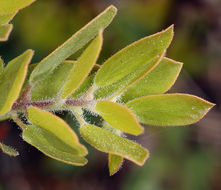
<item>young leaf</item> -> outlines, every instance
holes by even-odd
[[[79,98],[87,92],[91,86],[92,86],[95,75],[96,74],[91,74],[93,75],[88,76],[83,82],[79,88],[77,89],[76,90],[73,94],[72,97],[75,98]]]
[[[8,154],[10,156],[18,156],[19,154],[16,150],[2,143],[0,143],[0,148],[2,151],[3,152],[6,154]]]
[[[35,147],[48,156],[52,158],[68,164],[74,165],[81,166],[85,165],[87,163],[87,159],[83,157],[78,155],[78,151],[74,148],[68,145],[62,141],[50,132],[49,131],[37,126],[33,125],[29,125],[23,130],[22,137],[23,139],[30,144]]]
[[[117,155],[111,154],[109,154],[108,159],[108,163],[109,171],[110,175],[112,175],[116,173],[120,168],[122,165],[123,161],[123,157]]]
[[[62,94],[62,98],[65,98],[73,93],[82,83],[88,75],[95,64],[99,55],[102,45],[103,40],[102,35],[102,31],[99,31],[99,33],[97,37],[93,40],[82,54],[73,67],[65,83],[61,93]]]
[[[148,158],[149,154],[147,150],[141,146],[125,138],[119,136],[103,129],[95,126],[93,125],[86,124],[82,126],[81,125],[80,132],[82,136],[87,142],[100,151],[121,156],[131,161],[140,166],[142,166],[146,160]]]
[[[31,92],[31,99],[32,101],[45,100],[55,98],[59,93],[60,95],[60,90],[61,90],[70,72],[72,67],[74,66],[76,61],[65,61],[57,67],[54,71],[54,72],[46,76],[44,80],[39,81],[32,89]]]
[[[34,83],[39,80],[42,80],[45,76],[47,74],[51,72],[61,63],[70,56],[83,47],[92,39],[98,34],[99,30],[104,29],[109,25],[116,14],[116,9],[114,6],[110,6],[103,12],[95,18],[89,23],[76,33],[63,44],[59,47],[53,52],[41,61],[40,63],[33,72],[30,78],[30,83]]]
[[[9,111],[10,111],[11,107],[18,97],[24,81],[27,71],[28,65],[33,55],[33,51],[31,50],[27,50],[21,55],[9,62],[1,76],[0,89],[1,94],[0,99],[0,115],[3,115]]]
[[[0,15],[0,25],[6,24],[10,22],[17,13],[19,11],[14,11],[14,12],[6,14]]]
[[[134,115],[130,110],[120,104],[112,102],[106,101],[98,101],[96,105],[95,110],[102,116],[104,120],[114,127],[126,133],[137,135],[141,134],[143,131],[143,129],[141,125],[139,124]]]
[[[20,93],[19,97],[22,95],[29,85],[29,80],[28,80],[30,76],[31,73],[37,64],[35,63],[36,64],[32,64],[28,65],[28,69],[27,72],[26,77],[21,90]]]
[[[74,132],[63,120],[51,113],[46,111],[40,110],[39,108],[35,107],[29,107],[28,110],[28,118],[33,124],[38,126],[46,130],[51,133],[66,144],[77,150],[79,155],[83,156],[87,154],[87,150],[84,146],[80,144],[77,136]]]
[[[95,82],[98,87],[105,86],[109,85],[119,80],[128,74],[132,72],[141,66],[152,60],[158,55],[162,53],[169,45],[172,40],[173,36],[173,26],[170,26],[170,27],[163,31],[150,36],[144,38],[135,42],[121,50],[111,57],[102,65],[95,78]]]
[[[124,103],[125,103],[130,100],[140,97],[155,94],[160,94],[164,93],[171,88],[178,76],[182,67],[182,63],[166,58],[163,58],[159,64],[150,72],[144,77],[128,88],[125,93],[121,95],[120,101]]]
[[[7,24],[3,25],[0,25],[0,41],[7,41],[10,33],[12,31],[13,25],[11,24]]]
[[[156,57],[151,61],[148,62],[144,65],[138,68],[138,69],[124,77],[118,81],[110,85],[98,88],[94,93],[94,98],[97,99],[105,99],[110,97],[111,96],[115,96],[124,90],[135,81],[146,73],[147,73],[151,70],[158,64],[162,57],[162,55]]]
[[[5,14],[14,12],[23,8],[29,5],[35,1],[36,0],[1,0],[0,3],[0,14]]]
[[[195,123],[201,119],[201,118],[215,105],[198,97],[192,95],[184,94],[165,94],[163,95],[152,95],[144,97],[138,98],[127,103],[126,105],[137,117],[140,122],[145,124],[161,126],[178,126],[187,125]]]

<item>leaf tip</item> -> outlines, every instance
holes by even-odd
[[[142,166],[144,165],[146,161],[150,156],[150,154],[148,150],[144,148],[146,154],[141,162],[136,162],[137,165]]]
[[[111,9],[116,13],[118,9],[113,5],[111,5],[106,9]]]

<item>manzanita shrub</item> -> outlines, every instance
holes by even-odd
[[[145,37],[131,44],[118,52],[105,61],[102,66],[96,64],[103,42],[103,30],[110,24],[116,13],[116,7],[110,6],[61,45],[39,63],[30,65],[33,54],[33,50],[28,50],[12,60],[4,67],[1,59],[0,76],[0,116],[1,120],[12,118],[20,126],[23,140],[35,147],[46,155],[55,159],[71,165],[82,166],[87,163],[86,156],[88,152],[85,146],[80,143],[76,134],[66,122],[53,113],[67,111],[72,113],[78,120],[80,133],[84,140],[93,147],[108,154],[108,162],[110,174],[114,174],[121,166],[124,158],[140,166],[144,164],[149,155],[148,150],[140,145],[126,138],[126,134],[138,136],[144,132],[143,126],[147,125],[158,126],[181,126],[193,124],[200,120],[215,104],[211,103],[193,95],[177,93],[169,94],[163,94],[171,88],[179,74],[182,67],[181,63],[165,57],[165,53],[173,38],[173,26],[153,35]],[[0,31],[1,40],[6,40],[12,26],[9,22],[18,10],[31,3],[34,0],[2,0],[0,4]],[[101,117],[102,121],[99,127],[93,124],[89,124],[85,114],[86,111]],[[17,151],[1,143],[0,144],[2,151],[12,156],[18,155]],[[67,60],[73,53],[87,46],[84,51],[77,60]]]

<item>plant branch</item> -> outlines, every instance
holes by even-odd
[[[57,102],[54,102],[54,100],[45,100],[43,101],[35,101],[31,102],[27,101],[28,102],[24,101],[15,102],[12,107],[13,110],[16,110],[24,108],[31,106],[35,106],[40,108],[44,108],[50,106],[51,106]],[[68,106],[81,106],[86,105],[92,103],[92,101],[90,101],[79,99],[69,99],[65,101],[65,105]]]
[[[17,102],[26,102],[30,101],[30,92],[32,88],[31,84],[30,86],[29,84],[26,89],[25,89],[23,93]]]
[[[32,102],[15,102],[12,107],[13,110],[24,108],[30,106],[34,106],[42,108],[45,107],[52,105],[54,103],[51,101],[36,101]]]

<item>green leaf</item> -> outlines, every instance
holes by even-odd
[[[115,54],[111,57],[102,65],[95,78],[95,81],[96,85],[100,87],[109,85],[119,80],[128,74],[132,72],[141,66],[152,60],[158,55],[162,53],[169,45],[172,40],[173,36],[173,25],[163,31],[150,36],[146,37],[131,44]]]
[[[12,30],[13,26],[12,24],[7,24],[3,25],[0,25],[0,41],[7,41],[10,34]]]
[[[22,134],[22,138],[27,142],[38,149],[42,152],[48,156],[52,158],[68,164],[74,165],[81,166],[85,165],[87,163],[87,159],[83,157],[78,155],[78,151],[72,147],[68,145],[62,141],[50,132],[49,131],[37,126],[33,125],[28,125]]]
[[[26,76],[27,71],[29,62],[30,62],[33,55],[33,51],[31,50],[27,50],[21,55],[17,57],[8,63],[2,74],[0,78],[0,90],[1,94],[0,99],[0,115],[4,115],[6,113],[10,110],[13,104],[17,99],[19,95],[21,89]]]
[[[48,75],[47,75],[45,79],[40,81],[32,88],[31,93],[31,100],[34,101],[43,100],[41,99],[46,100],[54,98],[59,95],[60,95],[60,91],[62,88],[68,76],[71,71],[71,69],[75,64],[76,61],[65,61],[57,67],[54,71],[54,72]]]
[[[0,116],[0,121],[2,121],[6,120],[10,118],[9,114],[4,114],[6,115]]]
[[[120,168],[122,165],[123,161],[123,157],[117,155],[111,154],[109,154],[108,159],[108,163],[109,171],[110,175],[112,175],[116,173]]]
[[[202,117],[215,105],[198,97],[192,95],[184,94],[166,94],[164,95],[152,95],[144,97],[138,98],[127,103],[126,105],[137,117],[140,122],[145,124],[161,126],[178,126],[187,125],[195,123],[201,119]]]
[[[79,88],[77,89],[76,90],[73,94],[72,97],[75,98],[79,98],[87,92],[91,86],[92,86],[95,75],[94,73],[93,75],[91,75],[85,79]]]
[[[36,64],[31,64],[28,66],[28,70],[26,76],[26,77],[21,90],[20,93],[19,97],[20,97],[29,85],[29,78],[31,74],[31,73],[37,64],[35,63]]]
[[[0,3],[0,14],[5,14],[14,12],[27,6],[34,2],[36,0],[1,0]]]
[[[127,89],[125,93],[121,95],[120,101],[124,103],[135,98],[144,96],[156,94],[160,94],[164,93],[169,90],[176,80],[179,74],[182,67],[182,63],[166,58],[163,58],[159,64],[150,72],[144,77],[140,80],[139,80],[134,84]]]
[[[85,95],[93,84],[94,80],[95,74],[100,67],[100,65],[95,64],[89,75],[83,82],[80,86],[80,87],[76,89],[74,93],[72,95],[73,98],[79,98]]]
[[[82,83],[86,78],[92,69],[96,62],[100,52],[102,45],[103,40],[102,35],[102,31],[99,31],[99,33],[97,37],[93,40],[82,54],[73,67],[65,83],[61,93],[62,94],[62,98],[65,98],[72,94]]]
[[[156,58],[149,62],[148,62],[144,65],[140,67],[136,70],[118,81],[110,85],[98,88],[94,93],[94,98],[97,99],[104,99],[116,96],[124,91],[133,83],[144,75],[149,72],[158,64],[161,59],[163,54],[160,56],[154,57]]]
[[[0,58],[0,77],[3,72],[4,68],[4,63],[1,57]]]
[[[0,143],[0,148],[2,151],[3,152],[6,154],[8,154],[10,156],[18,156],[19,154],[16,150],[2,143]]]
[[[0,25],[6,24],[10,22],[17,13],[19,11],[14,11],[14,12],[6,14],[0,15]]]
[[[119,136],[103,129],[95,126],[93,125],[86,124],[80,127],[80,132],[83,138],[90,144],[97,149],[103,152],[116,155],[121,156],[131,161],[140,166],[142,166],[148,157],[149,155],[148,151],[144,148],[138,144],[135,143],[125,138]]]
[[[80,144],[77,136],[73,130],[61,119],[53,114],[49,112],[38,109],[40,108],[34,107],[29,107],[28,110],[28,118],[31,122],[33,124],[46,130],[51,133],[62,141],[66,144],[73,148],[77,150],[79,155],[83,156],[87,154],[87,150],[84,146]]]
[[[97,35],[100,29],[105,29],[110,23],[116,14],[116,9],[114,6],[110,6],[104,11],[85,26],[80,30],[76,33],[63,44],[59,47],[53,52],[41,61],[40,63],[33,72],[30,78],[30,83],[34,83],[39,80],[42,80],[45,76],[47,74],[51,72],[61,63],[70,56],[83,47],[92,39]]]
[[[143,129],[141,125],[139,124],[134,115],[130,110],[120,104],[112,102],[106,101],[98,101],[95,107],[95,110],[102,116],[104,120],[114,127],[122,131],[130,134],[137,135],[141,134],[143,131]]]

